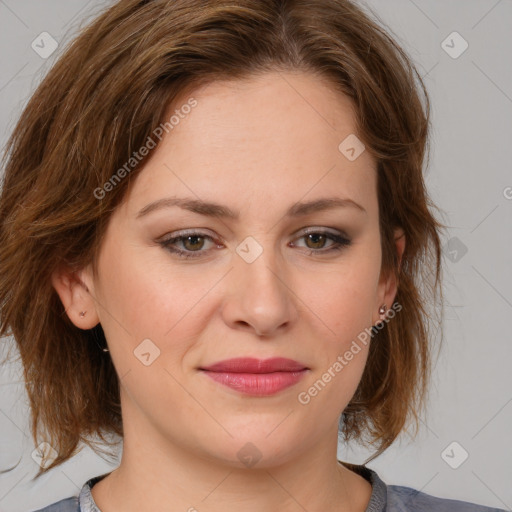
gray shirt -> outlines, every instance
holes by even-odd
[[[408,487],[393,485],[386,485],[379,477],[376,472],[364,466],[350,465],[343,463],[372,483],[372,492],[370,500],[365,512],[505,512],[505,509],[491,508],[462,501],[435,497]],[[91,493],[91,488],[108,474],[104,474],[90,479],[84,484],[79,495],[61,500],[35,512],[101,512],[95,503]]]

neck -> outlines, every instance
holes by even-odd
[[[202,449],[178,439],[171,442],[168,435],[164,435],[138,416],[124,422],[123,453],[119,467],[96,484],[92,490],[92,495],[101,512],[113,512],[120,509],[126,512],[157,511],[218,512],[228,510],[238,510],[242,512],[259,512],[263,510],[270,512],[302,512],[306,510],[331,510],[335,502],[337,511],[364,512],[371,496],[371,485],[362,477],[339,463],[336,456],[338,436],[337,423],[315,442],[305,439],[300,448],[288,457],[278,454],[279,459],[271,459],[264,456],[255,464],[245,468],[235,456],[235,462],[208,454]],[[243,445],[244,441],[238,440],[236,444]]]
[[[173,457],[164,461],[162,456],[155,458],[154,451],[137,443],[130,445],[125,439],[122,459],[119,467],[93,487],[92,493],[96,503],[102,512],[121,510],[126,512],[170,510],[218,512],[228,510],[239,510],[245,512],[275,511],[284,512],[295,512],[307,510],[330,510],[335,502],[337,511],[364,512],[370,499],[371,485],[365,480],[339,463],[334,456],[307,453],[277,467],[242,469],[218,462],[195,458],[187,454],[180,454],[180,450],[173,451]]]

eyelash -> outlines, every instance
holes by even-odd
[[[186,251],[178,249],[172,245],[189,237],[194,237],[203,238],[214,242],[214,240],[211,236],[198,232],[191,232],[163,240],[158,242],[163,248],[176,255],[183,258],[194,258],[201,257],[201,253],[208,252],[203,250],[193,251]],[[302,239],[309,235],[324,235],[335,243],[327,249],[309,249],[308,255],[315,254],[322,255],[327,253],[331,253],[335,251],[340,251],[351,245],[351,240],[341,235],[321,230],[312,230],[304,234],[298,239]]]

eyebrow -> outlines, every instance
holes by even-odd
[[[191,198],[184,198],[170,197],[160,199],[150,203],[141,209],[136,216],[137,219],[145,216],[154,211],[164,208],[169,208],[175,206],[202,215],[211,217],[238,220],[240,216],[239,212],[234,211],[227,207],[216,203],[199,200]],[[285,217],[295,217],[304,216],[314,212],[343,207],[350,207],[367,214],[365,208],[356,202],[349,198],[329,197],[306,202],[297,202],[290,207],[285,214]]]

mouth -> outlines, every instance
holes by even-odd
[[[310,369],[296,361],[285,358],[272,358],[264,360],[252,358],[235,358],[216,363],[207,367],[202,367],[198,369],[215,382],[241,393],[256,396],[266,396],[275,394],[299,382]]]

